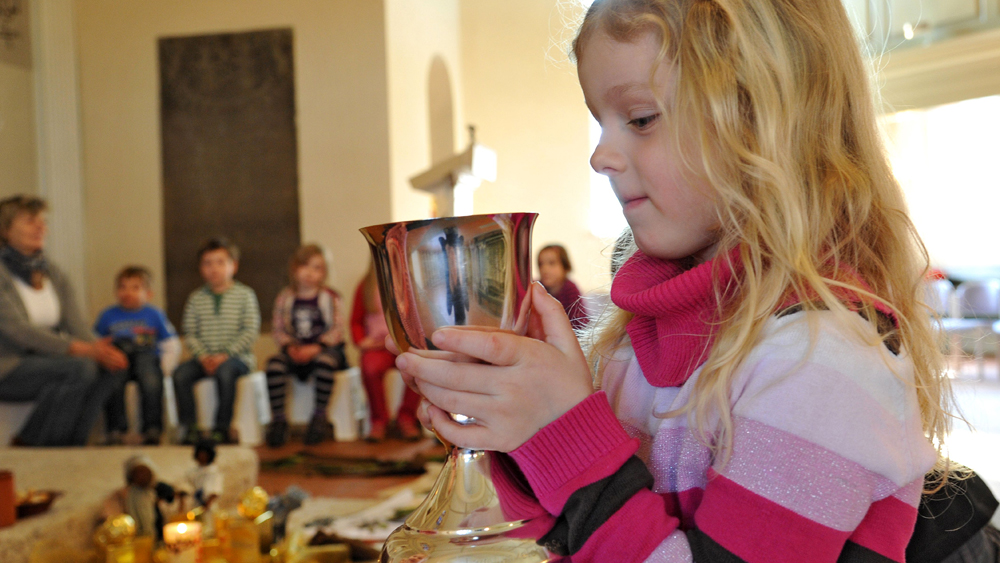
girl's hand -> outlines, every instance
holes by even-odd
[[[327,331],[320,336],[320,342],[328,346],[334,346],[340,344],[344,341],[343,333],[338,324],[333,328]]]
[[[442,353],[412,350],[399,356],[396,365],[430,403],[419,409],[421,421],[439,433],[442,438],[462,447],[508,452],[519,447],[543,427],[563,415],[594,391],[589,367],[561,304],[549,295],[539,283],[531,286],[532,311],[538,318],[530,325],[528,338],[494,330],[477,330],[470,327],[441,329],[432,334],[432,342],[443,351],[459,355],[446,359]],[[459,413],[476,419],[476,424],[462,425],[453,421],[447,412]],[[469,358],[483,361],[487,364],[460,361]]]
[[[291,344],[286,347],[286,352],[294,364],[306,364],[313,358],[306,353],[307,345],[297,344]]]
[[[382,343],[369,336],[365,336],[361,341],[357,343],[358,348],[362,351],[366,351],[382,349],[383,347]],[[386,338],[389,339],[388,335]]]
[[[298,353],[300,360],[298,363],[304,364],[312,361],[315,357],[319,355],[323,348],[318,344],[309,344],[307,345],[301,345],[298,349]]]

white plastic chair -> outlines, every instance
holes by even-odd
[[[328,420],[333,423],[335,441],[355,441],[367,433],[366,425],[369,415],[369,408],[361,377],[361,370],[357,366],[334,373],[334,383],[327,409]],[[315,386],[311,379],[303,382],[292,376],[291,383],[286,389],[286,401],[285,412],[290,424],[308,424],[313,412],[315,403]],[[266,404],[266,413],[262,418],[264,425],[271,421],[270,405]]]

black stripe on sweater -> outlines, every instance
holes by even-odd
[[[847,541],[838,559],[838,563],[896,563],[895,561],[856,543],[851,541]]]
[[[537,542],[545,548],[561,556],[571,555],[579,551],[594,532],[601,526],[631,498],[641,489],[650,489],[654,483],[654,479],[642,461],[633,456],[615,473],[588,486],[581,488],[571,495],[552,529]]]
[[[697,529],[693,529],[686,532],[694,563],[746,563],[745,561],[717,543],[714,539]],[[841,563],[897,563],[892,560],[867,548],[847,540],[836,562]]]
[[[697,529],[693,529],[686,532],[694,563],[746,563],[745,561],[717,543],[714,539]],[[892,560],[867,548],[847,540],[837,560],[838,563],[897,563]]]
[[[745,561],[723,547],[708,535],[697,529],[691,529],[686,532],[687,539],[692,553],[692,558],[695,563],[746,563]]]

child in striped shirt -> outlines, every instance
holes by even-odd
[[[630,227],[610,293],[613,304],[584,334],[585,355],[561,305],[535,284],[528,335],[444,327],[430,337],[447,354],[410,349],[395,360],[406,381],[427,399],[417,414],[445,440],[461,447],[498,451],[491,472],[506,522],[532,522],[510,533],[533,536],[562,562],[904,562],[928,471],[941,461],[938,448],[948,432],[948,385],[921,284],[928,262],[884,154],[865,65],[841,0],[595,0],[587,12],[573,48],[586,104],[603,129],[590,165],[609,178]],[[446,410],[475,418],[476,424],[459,425]]]
[[[200,272],[206,283],[190,295],[184,310],[182,325],[185,343],[192,358],[178,366],[173,375],[180,427],[179,434],[183,443],[193,444],[203,437],[203,431],[197,425],[193,386],[197,380],[207,377],[215,377],[218,390],[218,406],[210,437],[218,443],[238,443],[238,436],[231,426],[237,378],[250,372],[256,365],[253,347],[259,335],[261,322],[258,302],[255,292],[247,286],[233,279],[238,268],[239,248],[223,237],[211,239],[202,245],[198,252]]]

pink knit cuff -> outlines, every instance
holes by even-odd
[[[604,392],[596,392],[556,420],[544,427],[529,440],[509,454],[518,464],[543,507],[551,514],[559,515],[569,497],[577,490],[615,473],[638,449],[638,441],[630,438],[612,411]]]

